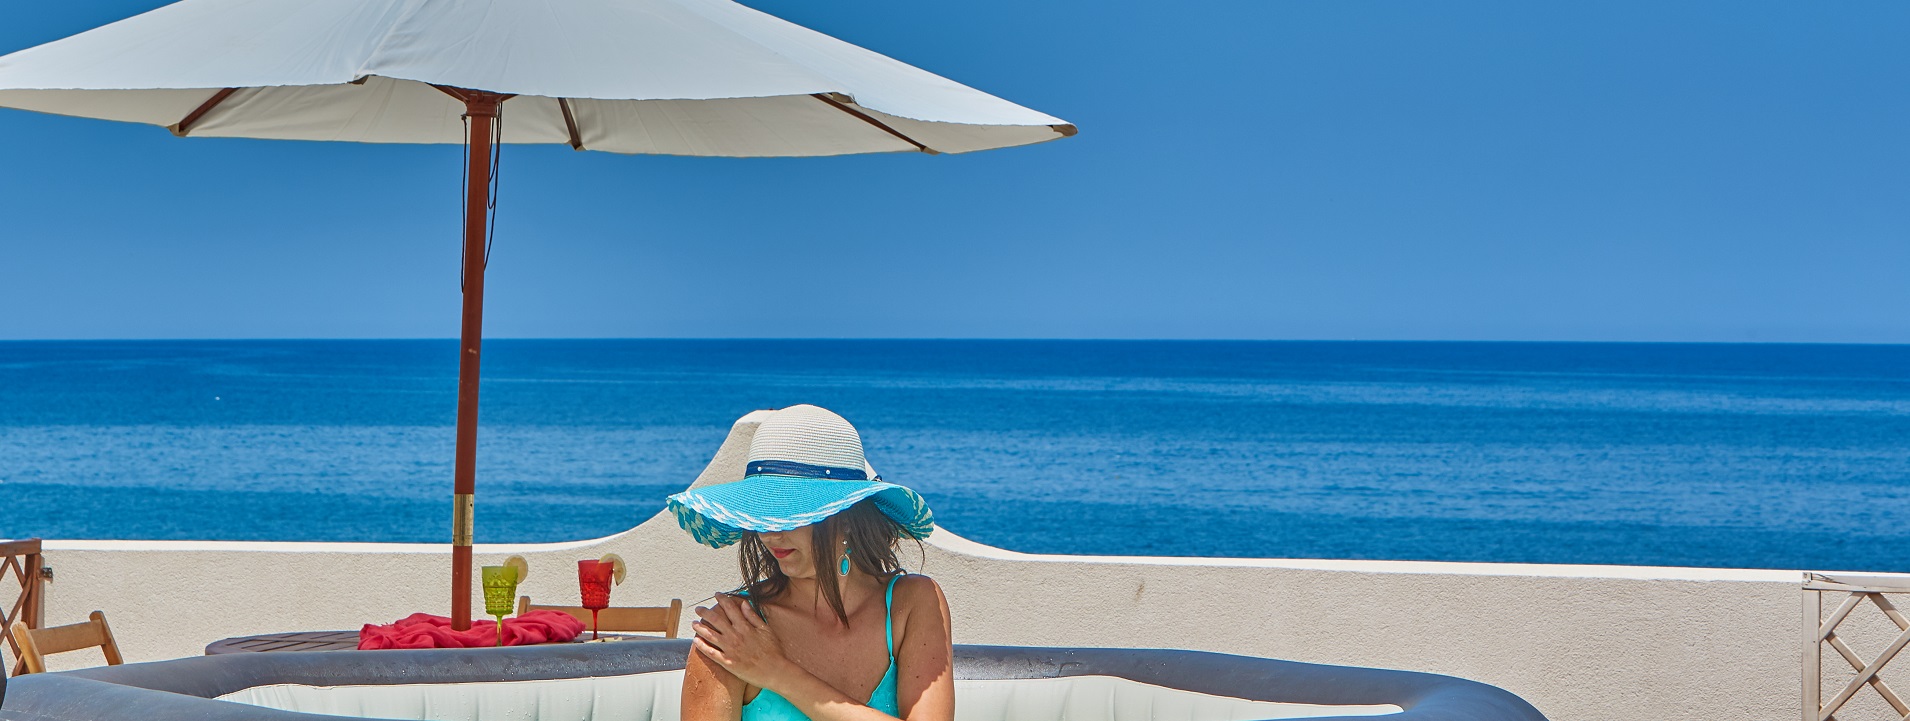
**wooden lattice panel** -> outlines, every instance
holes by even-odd
[[[9,630],[15,621],[24,621],[30,629],[42,627],[43,563],[41,539],[35,539],[0,541],[0,579],[11,579],[19,587],[16,599],[0,616],[0,636],[4,636],[6,646],[11,653],[13,674],[17,675],[22,671],[21,650]]]
[[[1910,704],[1886,683],[1881,673],[1910,643],[1910,619],[1888,598],[1892,594],[1910,594],[1910,575],[1870,575],[1805,573],[1803,612],[1805,638],[1803,661],[1803,721],[1835,721],[1840,713],[1868,686],[1892,710],[1899,721],[1910,721]],[[1865,613],[1871,609],[1887,618],[1897,631],[1880,652],[1868,659],[1853,648],[1839,629],[1856,614]],[[1823,697],[1826,647],[1855,672],[1827,702]],[[1827,602],[1836,604],[1827,616],[1824,612]]]

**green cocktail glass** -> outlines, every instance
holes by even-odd
[[[515,566],[504,565],[500,566],[482,566],[481,573],[486,612],[497,618],[498,646],[503,646],[502,618],[513,611],[518,581],[518,570]]]

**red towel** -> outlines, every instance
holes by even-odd
[[[417,613],[389,625],[365,625],[360,632],[359,650],[482,647],[498,645],[498,624],[489,620],[474,621],[470,629],[462,632],[451,630],[449,617]],[[583,623],[566,613],[552,610],[536,610],[503,621],[503,645],[511,646],[571,641],[586,628]]]

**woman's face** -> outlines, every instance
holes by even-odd
[[[759,538],[775,557],[783,575],[791,578],[812,579],[816,577],[816,550],[813,546],[813,526],[804,526],[792,530],[759,533]]]

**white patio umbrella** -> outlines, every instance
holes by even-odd
[[[468,628],[481,316],[493,143],[565,143],[578,150],[704,156],[814,156],[880,152],[956,153],[1035,143],[1072,135],[1076,128],[1058,119],[726,0],[187,0],[67,38],[0,57],[0,107],[159,125],[180,136],[468,145],[468,185],[464,225],[464,287],[454,479],[452,614],[456,628]]]

